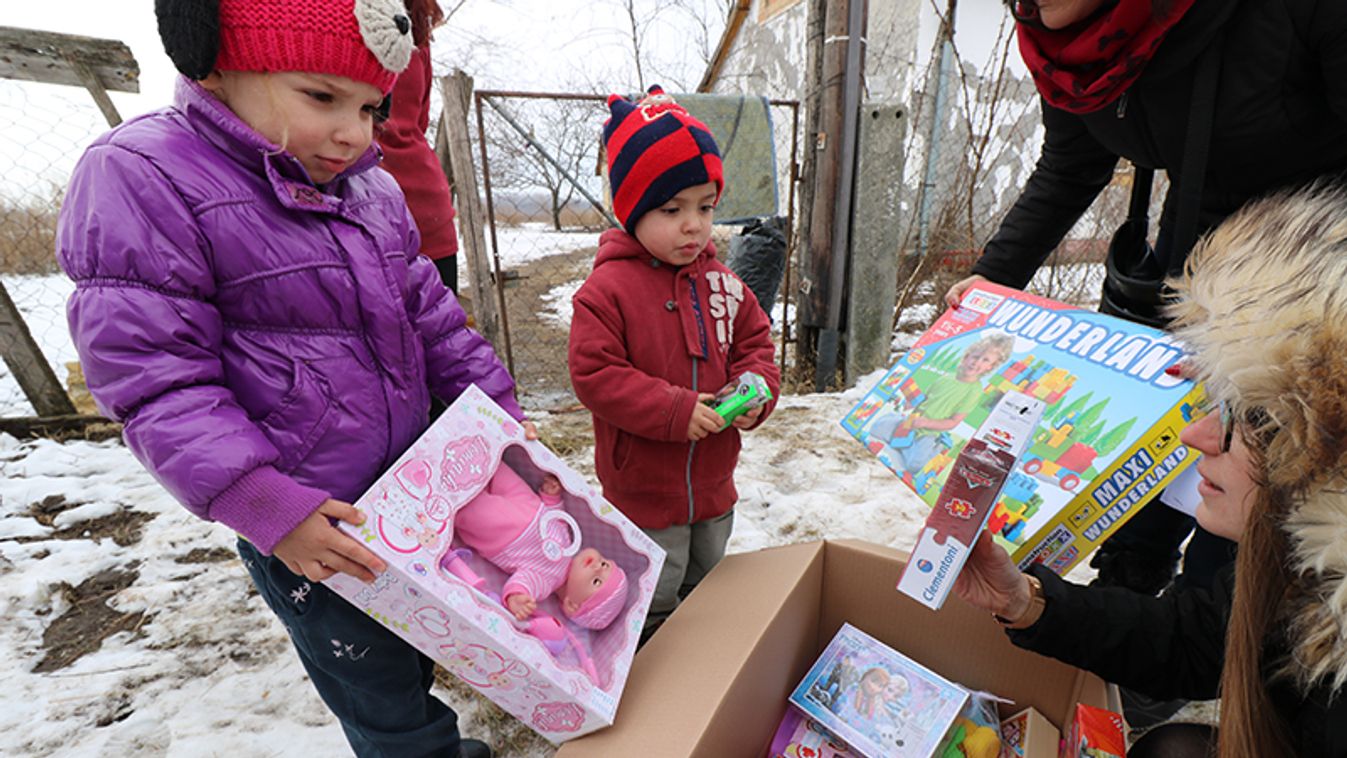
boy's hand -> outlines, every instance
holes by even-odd
[[[758,406],[747,411],[735,419],[732,424],[736,429],[746,430],[755,424],[758,419],[762,414],[764,406]]]
[[[532,597],[522,593],[510,595],[504,603],[517,620],[523,621],[532,616],[537,606],[536,602]]]
[[[536,427],[532,421],[526,420],[520,422],[525,434],[526,440],[538,440],[539,438]]]
[[[694,406],[688,427],[688,440],[693,441],[698,441],[719,430],[724,424],[724,419],[706,403],[714,400],[714,395],[707,393],[699,393],[697,402]]]
[[[282,560],[290,571],[314,581],[322,581],[338,573],[345,573],[367,583],[374,581],[375,575],[386,569],[386,563],[354,539],[339,531],[329,521],[329,517],[354,525],[364,523],[365,514],[348,503],[329,498],[315,511],[302,521],[275,546],[273,554]]]

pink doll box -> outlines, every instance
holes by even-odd
[[[612,724],[664,557],[664,551],[641,532],[574,471],[537,441],[525,441],[523,428],[475,386],[465,392],[355,504],[367,515],[363,526],[339,525],[388,562],[388,569],[370,585],[340,573],[325,584],[556,745]],[[602,631],[590,631],[567,620],[554,597],[538,600],[539,610],[563,621],[593,661],[592,675],[570,645],[555,655],[537,638],[523,632],[499,601],[473,588],[440,566],[443,556],[461,543],[454,538],[453,517],[459,507],[478,494],[499,465],[510,465],[535,491],[546,472],[561,479],[563,508],[579,528],[583,547],[594,547],[627,573],[626,603],[616,619]],[[488,591],[499,592],[505,574],[479,557],[470,558],[471,566],[486,580]]]

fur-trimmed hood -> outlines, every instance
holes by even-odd
[[[1256,450],[1260,475],[1272,492],[1286,493],[1282,505],[1298,596],[1289,629],[1292,647],[1290,670],[1302,684],[1324,682],[1340,688],[1347,680],[1347,488],[1347,192],[1322,187],[1253,202],[1218,227],[1191,253],[1183,278],[1172,283],[1180,297],[1172,308],[1177,336],[1192,349],[1194,369],[1213,397],[1230,402],[1243,419],[1250,408],[1264,410],[1275,433],[1268,437],[1253,431],[1248,440],[1269,440]]]

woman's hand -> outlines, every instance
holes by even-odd
[[[364,523],[365,514],[350,504],[329,498],[285,536],[273,549],[273,554],[282,560],[288,569],[296,575],[303,575],[311,581],[322,581],[338,573],[345,573],[364,582],[373,582],[376,574],[386,570],[386,563],[358,542],[335,528],[328,519],[335,519],[354,525]]]
[[[1027,576],[1018,569],[1006,551],[996,545],[990,532],[983,530],[976,541],[962,570],[953,586],[953,591],[971,605],[1008,619],[1020,619],[1030,606],[1031,591]]]
[[[525,420],[520,422],[525,434],[526,440],[538,440],[539,438],[536,426],[531,420]]]
[[[974,274],[954,284],[947,292],[944,298],[947,305],[952,308],[957,308],[967,290],[975,284],[989,281],[985,276]]]

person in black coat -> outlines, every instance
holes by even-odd
[[[1213,409],[1181,432],[1182,441],[1201,453],[1198,522],[1213,533],[1239,542],[1238,558],[1209,588],[1178,588],[1158,597],[1121,588],[1074,585],[1036,564],[1023,574],[986,534],[981,535],[953,589],[966,601],[995,614],[1015,644],[1089,670],[1110,681],[1157,698],[1221,699],[1220,757],[1347,756],[1347,590],[1347,290],[1347,190],[1320,186],[1253,202],[1217,228],[1195,248],[1184,277],[1174,282],[1177,300],[1171,307],[1177,336],[1193,350],[1182,370],[1205,385]],[[1166,736],[1167,724],[1147,734],[1128,756],[1186,754],[1150,752]]]
[[[1159,326],[1163,278],[1179,272],[1195,239],[1245,203],[1279,189],[1295,187],[1347,170],[1347,2],[1328,0],[1007,0],[1016,18],[1020,49],[1042,96],[1043,145],[1037,166],[968,277],[951,288],[945,299],[953,306],[972,282],[985,279],[1021,289],[1113,177],[1120,156],[1142,169],[1165,170],[1170,180],[1153,251],[1147,254],[1140,235],[1115,237],[1099,310]],[[1155,593],[1170,583],[1178,564],[1179,548],[1193,528],[1190,517],[1158,504],[1140,511],[1100,548],[1092,563],[1099,571],[1099,582]],[[1198,529],[1189,543],[1180,582],[1206,586],[1233,554],[1230,544]]]

